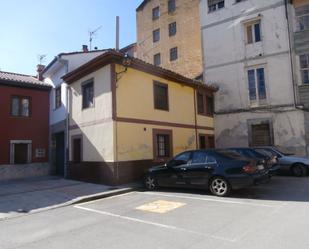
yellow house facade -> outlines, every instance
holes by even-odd
[[[110,50],[65,76],[64,80],[70,85],[70,123],[69,127],[70,155],[70,162],[68,168],[69,177],[80,180],[110,184],[117,184],[129,182],[140,178],[148,167],[165,162],[178,153],[188,150],[200,148],[214,147],[214,126],[212,114],[212,107],[214,89],[173,72],[157,67],[134,58],[128,58],[116,51]]]

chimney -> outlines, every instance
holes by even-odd
[[[37,66],[37,76],[38,80],[42,81],[43,80],[44,80],[42,73],[45,68],[45,65],[39,64]]]
[[[83,52],[86,52],[84,53],[89,52],[88,47],[87,45],[83,45],[82,48]]]

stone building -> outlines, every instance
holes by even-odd
[[[273,145],[279,146],[297,154],[308,155],[308,115],[303,101],[308,99],[307,84],[309,80],[308,67],[308,54],[307,27],[308,20],[304,16],[308,15],[307,9],[304,5],[296,7],[296,12],[290,1],[278,0],[200,0],[200,9],[203,53],[207,63],[204,67],[204,75],[208,83],[216,84],[220,88],[216,95],[215,108],[215,134],[217,147]],[[302,27],[299,32],[296,27]],[[298,5],[301,1],[295,1]]]
[[[199,8],[199,0],[144,0],[137,9],[137,57],[147,62],[176,72],[191,78],[199,77],[202,72],[202,55],[200,29]]]

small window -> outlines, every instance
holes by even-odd
[[[309,84],[309,54],[304,54],[306,55],[301,55],[300,58],[300,66],[301,70],[302,82],[304,84]]]
[[[211,116],[213,116],[214,112],[214,98],[209,96],[206,96],[206,115]]]
[[[165,161],[172,157],[173,146],[172,145],[172,131],[170,130],[153,129],[153,147],[154,159],[156,159],[161,161]]]
[[[176,35],[177,31],[177,26],[176,22],[172,22],[174,23],[170,23],[169,26],[169,36],[173,36]]]
[[[206,92],[197,92],[197,110],[198,114],[209,116],[211,116],[212,117],[214,113],[214,99],[211,95],[210,97]]]
[[[84,109],[89,108],[94,106],[94,85],[93,81],[91,81],[82,85],[82,108]]]
[[[74,163],[80,163],[82,160],[82,140],[79,136],[79,138],[73,138],[73,144],[72,142],[73,149],[73,153],[72,158]]]
[[[208,8],[209,12],[213,12],[223,8],[225,7],[225,1],[223,0],[208,0]]]
[[[170,50],[170,61],[174,61],[178,59],[178,48],[176,47],[171,49]]]
[[[154,65],[158,66],[161,65],[161,54],[159,53],[157,54],[155,54],[154,57]]]
[[[200,135],[199,138],[199,148],[202,149],[206,149],[207,148],[206,143],[206,136],[204,135]]]
[[[168,12],[169,14],[172,13],[176,10],[176,0],[169,0],[168,3]]]
[[[298,16],[297,17],[297,27],[298,25],[297,29],[298,31],[302,31],[309,30],[309,15],[307,12],[306,14]]]
[[[60,108],[62,104],[61,99],[61,85],[59,88],[58,86],[55,90],[55,109],[56,109]]]
[[[15,117],[29,117],[30,115],[30,97],[27,97],[13,96],[11,100],[11,115]]]
[[[246,43],[249,44],[250,44],[262,41],[261,40],[261,26],[260,21],[256,21],[258,22],[251,23],[246,25],[246,36],[247,38]]]
[[[208,135],[200,134],[199,137],[199,148],[202,149],[211,149],[215,148],[215,144],[214,137],[213,135]]]
[[[244,1],[246,0],[236,0],[235,3],[245,2]]]
[[[154,82],[154,105],[155,109],[162,110],[169,110],[168,97],[168,85],[156,82]]]
[[[158,152],[157,156],[160,157],[170,157],[169,150],[169,135],[158,134],[157,137],[157,152]]]
[[[160,39],[160,29],[157,29],[153,31],[153,41],[154,43],[159,41]]]
[[[155,8],[152,10],[152,19],[155,20],[159,19],[160,15],[160,10],[159,6]]]
[[[258,68],[256,69],[252,69],[248,70],[248,76],[249,94],[249,98],[251,102],[257,102],[260,100],[266,100],[266,92],[265,77],[264,68]]]

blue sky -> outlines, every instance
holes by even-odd
[[[0,22],[1,26],[0,37],[0,70],[28,74],[35,74],[39,54],[46,54],[45,64],[48,64],[55,56],[61,52],[68,52],[81,50],[82,45],[89,43],[88,31],[93,30],[100,26],[102,26],[93,42],[93,46],[97,46],[99,49],[115,47],[115,19],[118,14],[121,19],[121,47],[125,46],[136,41],[136,24],[135,9],[143,0],[33,0],[11,0],[7,1],[1,0],[1,9]]]

